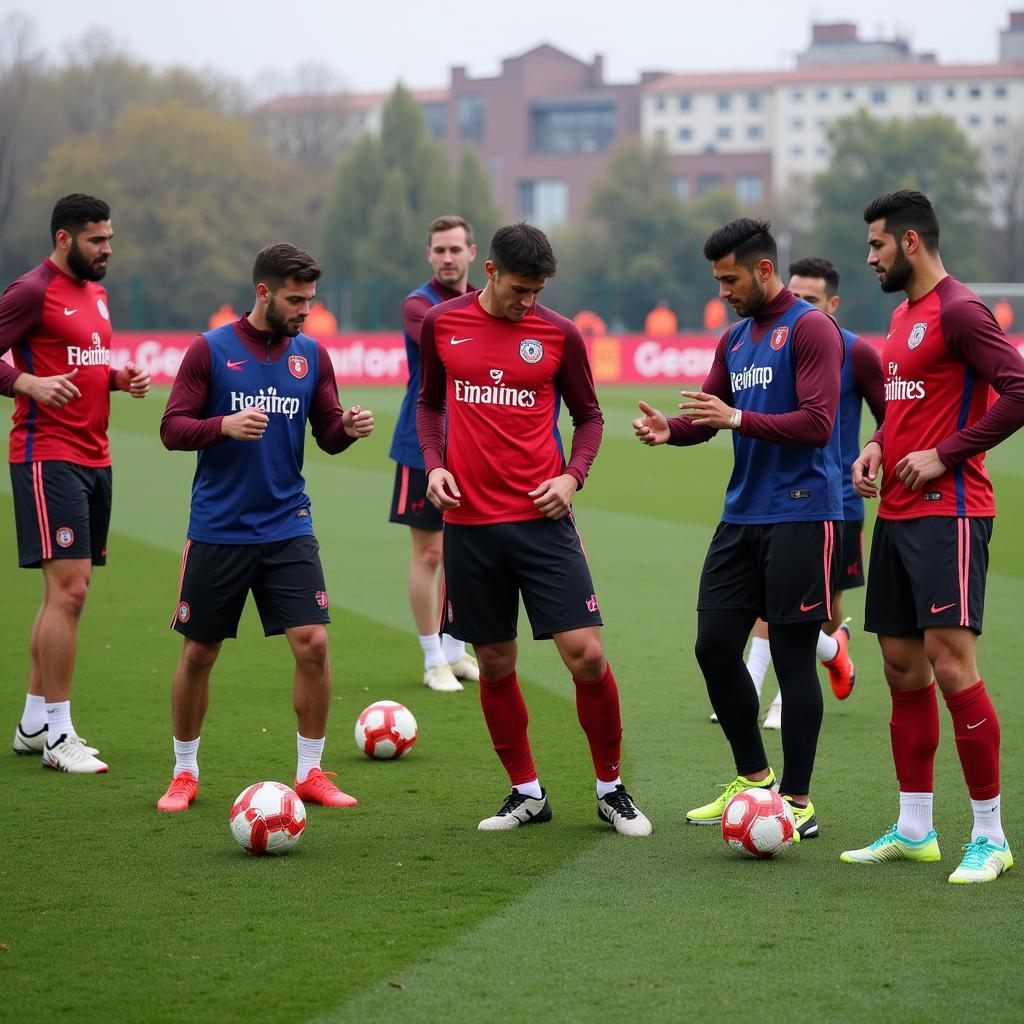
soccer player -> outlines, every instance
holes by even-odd
[[[822,621],[830,620],[841,541],[842,493],[838,431],[834,430],[844,349],[835,321],[786,289],[777,273],[777,247],[767,222],[741,217],[714,231],[703,246],[724,298],[743,319],[724,333],[717,347],[712,368],[699,392],[683,391],[682,416],[670,419],[643,401],[633,430],[644,445],[690,445],[709,440],[719,429],[733,430],[734,468],[727,489],[723,515],[710,546],[700,579],[696,654],[715,711],[732,749],[738,775],[717,799],[688,811],[687,822],[698,825],[718,824],[729,798],[746,787],[777,787],[792,808],[800,838],[816,837],[819,827],[809,793],[823,703],[813,657]],[[758,617],[767,621],[771,648],[784,695],[782,737],[785,766],[780,785],[768,764],[758,727],[758,698],[742,657],[745,640]]]
[[[480,831],[503,830],[551,820],[552,811],[532,758],[527,729],[528,714],[516,675],[519,594],[523,597],[535,639],[552,639],[574,682],[579,719],[589,743],[596,776],[598,816],[626,836],[650,835],[651,822],[639,811],[620,779],[621,720],[616,682],[604,654],[598,600],[572,514],[571,499],[584,480],[601,442],[603,423],[583,340],[574,323],[536,302],[546,282],[556,271],[556,258],[544,233],[527,223],[501,227],[490,242],[484,291],[453,299],[426,312],[421,332],[421,388],[416,422],[428,478],[427,498],[444,513],[444,588],[441,608],[450,633],[474,645],[480,668],[480,699],[493,744],[513,787],[498,813],[479,822]],[[566,464],[557,434],[558,400],[564,400],[575,424],[570,457]]]
[[[93,565],[105,565],[111,507],[112,475],[108,436],[111,390],[119,390],[141,399],[149,392],[150,374],[130,363],[116,372],[110,366],[111,327],[106,291],[99,283],[106,274],[113,234],[108,204],[91,196],[75,193],[57,201],[51,216],[52,254],[43,263],[14,282],[0,298],[0,355],[11,348],[15,367],[0,360],[0,392],[15,399],[9,454],[20,567],[42,569],[44,593],[30,638],[31,668],[24,710],[12,744],[17,754],[41,754],[43,766],[70,773],[105,773],[108,767],[75,731],[70,704],[79,619],[84,607]]]
[[[993,488],[984,465],[984,453],[1024,425],[1024,361],[999,328],[991,312],[974,293],[946,273],[939,251],[939,223],[929,199],[921,192],[906,190],[876,197],[863,212],[868,228],[868,261],[885,293],[906,292],[906,300],[894,310],[882,353],[886,398],[885,421],[853,464],[853,484],[862,497],[881,497],[871,550],[864,628],[878,634],[892,705],[890,736],[899,789],[899,817],[893,828],[866,848],[844,852],[840,859],[849,863],[876,863],[889,860],[939,861],[940,853],[933,821],[933,765],[939,737],[936,683],[952,718],[955,740],[975,819],[962,861],[949,877],[951,883],[987,882],[996,879],[1014,863],[1001,823],[999,763],[1000,725],[976,662],[977,637],[981,634],[989,542],[995,510]]]
[[[426,255],[434,276],[414,290],[403,302],[402,315],[409,376],[389,455],[397,463],[390,521],[409,526],[413,548],[408,577],[409,598],[424,658],[423,684],[436,691],[451,692],[463,690],[460,679],[480,680],[476,659],[466,651],[465,643],[439,631],[439,578],[442,560],[442,515],[426,498],[426,475],[416,430],[416,407],[420,386],[420,331],[424,316],[430,307],[472,291],[468,278],[470,264],[478,253],[470,223],[458,216],[440,216],[429,225]]]
[[[880,359],[875,349],[851,331],[840,328],[845,348],[836,428],[839,432],[843,489],[843,564],[837,579],[831,618],[818,635],[816,656],[827,670],[833,694],[842,701],[851,695],[856,680],[856,672],[848,653],[849,630],[843,619],[842,591],[864,585],[863,556],[863,500],[853,489],[851,467],[858,455],[862,407],[865,402],[880,425],[884,414],[884,384]],[[839,273],[832,261],[812,256],[790,264],[789,290],[798,298],[834,317],[839,306]],[[759,696],[771,659],[766,622],[760,620],[755,626],[746,664]],[[765,729],[781,730],[782,693],[780,689],[769,707],[763,724]]]
[[[285,634],[295,659],[294,703],[298,724],[295,790],[304,801],[335,807],[353,806],[357,801],[338,789],[321,767],[331,688],[327,630],[328,598],[302,472],[306,420],[320,449],[335,455],[373,431],[373,413],[356,405],[343,412],[328,350],[302,331],[321,271],[311,254],[281,242],[264,248],[256,257],[252,277],[256,293],[253,310],[236,321],[199,336],[186,351],[161,423],[161,440],[168,449],[198,451],[187,542],[183,553],[179,595],[172,626],[185,637],[172,685],[174,766],[172,782],[156,806],[161,811],[185,811],[199,791],[198,751],[202,721],[208,704],[210,675],[224,639],[234,637],[247,594],[252,591],[266,636]]]

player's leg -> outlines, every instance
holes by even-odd
[[[842,526],[842,558],[837,562],[836,591],[830,619],[823,627],[818,639],[816,655],[828,672],[831,687],[837,699],[843,700],[849,697],[856,682],[856,669],[849,655],[850,630],[843,617],[842,604],[842,591],[864,585],[863,558],[863,521],[846,521]]]

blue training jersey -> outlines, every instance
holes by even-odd
[[[842,368],[839,405],[836,428],[840,435],[840,463],[842,474],[843,502],[843,518],[848,521],[862,521],[864,517],[864,501],[853,488],[851,466],[860,453],[860,437],[863,396],[856,385],[853,369],[852,350],[855,344],[866,344],[857,335],[840,327],[845,349],[845,360]]]
[[[726,492],[723,521],[736,524],[761,524],[778,522],[839,520],[843,518],[840,458],[839,417],[826,447],[778,444],[733,433],[734,467]],[[796,369],[792,336],[797,320],[815,307],[799,299],[781,314],[757,343],[751,339],[752,318],[745,319],[732,327],[726,346],[726,362],[735,409],[777,415],[797,410]]]
[[[238,337],[231,323],[204,334],[210,351],[210,377],[204,418],[227,415],[252,407],[263,409],[270,421],[262,438],[254,442],[230,439],[199,452],[193,484],[188,538],[198,541],[229,544],[253,544],[313,534],[310,506],[302,473],[306,424],[316,385],[319,369],[318,342],[302,333],[292,338],[285,354],[272,363],[255,359]]]

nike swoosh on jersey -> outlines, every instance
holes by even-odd
[[[800,612],[808,612],[813,610],[819,607],[823,602],[821,601],[816,602],[816,603],[808,605],[802,602],[801,601],[800,608]]]
[[[450,344],[453,346],[465,343],[474,340],[472,337],[457,339],[454,335],[450,340]]]
[[[77,308],[69,310],[66,306],[63,311],[65,316],[70,316],[77,312]]]
[[[241,368],[248,360],[241,360],[237,361],[227,360],[226,365],[228,369],[242,372]]]
[[[952,602],[952,603],[937,607],[933,602],[930,609],[932,614],[937,614],[955,606],[957,602]]]

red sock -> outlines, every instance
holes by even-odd
[[[576,701],[579,720],[589,742],[596,776],[602,782],[613,782],[619,777],[622,728],[618,691],[610,666],[606,664],[605,671],[599,680],[583,680],[573,677],[576,690]]]
[[[928,687],[917,690],[903,691],[891,690],[892,708],[890,732],[893,757],[900,791],[915,793],[933,792],[933,771],[935,755],[939,740],[939,721],[934,680]]]
[[[513,786],[532,781],[538,777],[532,757],[527,733],[528,713],[517,679],[517,673],[513,672],[506,677],[496,680],[485,680],[482,676],[479,682],[481,706],[494,748],[506,770]]]
[[[1000,794],[999,753],[1001,733],[998,718],[983,683],[980,679],[976,684],[958,693],[944,696],[953,721],[956,745],[970,796],[974,800],[988,800]]]

